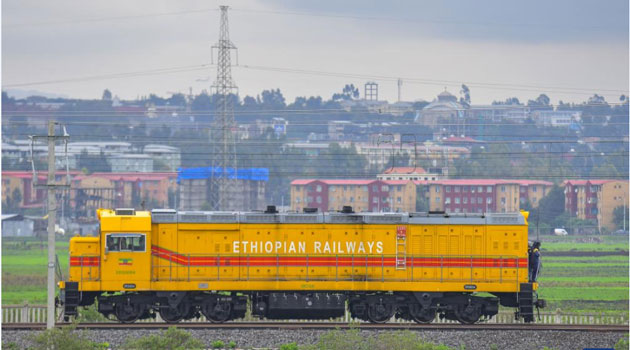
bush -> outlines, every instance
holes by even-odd
[[[628,335],[626,335],[622,338],[615,344],[614,349],[617,350],[625,350],[630,348],[630,340]]]
[[[124,349],[142,349],[165,350],[177,350],[200,349],[205,349],[205,345],[200,341],[192,337],[192,336],[189,332],[172,327],[169,327],[167,331],[158,334],[145,336],[137,339],[128,339],[121,348]]]
[[[291,343],[284,344],[280,346],[279,350],[298,350],[298,346],[297,343],[293,342]]]
[[[97,343],[90,340],[85,332],[76,331],[76,325],[71,326],[54,328],[49,330],[44,331],[32,337],[31,338],[34,346],[29,349],[38,350],[82,350],[86,349],[99,350],[104,350],[110,347],[108,343]]]
[[[228,344],[228,348],[233,349],[237,348],[236,347],[236,342],[232,341],[231,340]]]
[[[104,316],[99,311],[98,313],[97,302],[91,305],[80,309],[78,311],[77,323],[95,323],[106,322],[111,321]]]
[[[221,349],[225,348],[225,344],[224,342],[220,340],[217,340],[213,342],[211,346],[214,349]]]

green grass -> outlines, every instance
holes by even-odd
[[[629,261],[627,255],[592,256],[545,256],[543,251],[543,266],[539,281],[539,296],[547,300],[549,309],[553,311],[559,309],[564,312],[591,313],[623,314],[628,315],[629,289]],[[619,238],[615,237],[611,240],[604,239],[602,243],[556,243],[551,246],[558,251],[563,251],[559,248],[568,247],[575,248],[581,251],[609,251],[626,243],[619,243]],[[595,245],[599,249],[594,249]]]
[[[30,304],[41,304],[46,302],[47,254],[47,248],[40,249],[39,241],[28,241],[26,245],[29,249],[20,246],[16,247],[13,240],[3,241],[2,256],[2,305],[19,304],[26,302]],[[68,275],[68,241],[56,242],[56,251],[65,279]]]
[[[598,243],[564,242],[543,242],[541,246],[543,252],[546,251],[628,251],[628,243],[608,243],[604,242]]]

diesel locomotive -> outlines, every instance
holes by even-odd
[[[262,212],[224,212],[178,211],[167,209],[140,211],[132,209],[98,210],[99,231],[96,237],[73,237],[70,242],[69,280],[59,282],[60,291],[59,300],[66,320],[76,316],[81,307],[98,303],[98,312],[126,323],[158,315],[168,323],[203,316],[210,322],[224,322],[244,317],[248,309],[254,317],[265,319],[328,319],[343,316],[348,311],[351,317],[375,323],[387,322],[394,317],[426,324],[438,317],[470,324],[496,315],[500,306],[515,308],[515,318],[534,322],[534,308],[544,306],[544,300],[537,298],[538,284],[529,278],[527,212],[474,214],[420,213],[355,213],[348,207],[339,212],[278,213],[273,206]]]

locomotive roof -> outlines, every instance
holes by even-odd
[[[178,211],[170,209],[154,209],[151,213],[151,219],[153,223],[262,223],[271,224],[275,223],[298,224],[318,223],[341,224],[413,224],[436,225],[525,225],[525,217],[520,213],[487,213],[483,215],[467,214],[436,214],[423,212],[417,213],[373,213],[369,212],[355,213],[340,213],[336,212],[320,213],[277,213],[273,214],[261,212],[200,211]]]

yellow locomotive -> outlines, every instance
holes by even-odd
[[[544,301],[536,298],[537,283],[530,281],[528,275],[527,213],[498,213],[479,215],[432,213],[354,213],[350,207],[335,213],[278,213],[272,205],[263,212],[187,212],[165,209],[148,212],[129,209],[99,210],[100,231],[97,237],[73,237],[70,242],[70,278],[60,283],[60,297],[66,319],[77,315],[77,308],[98,302],[98,310],[106,316],[113,314],[122,323],[160,315],[167,323],[204,315],[210,322],[223,322],[244,317],[249,304],[254,316],[270,319],[326,319],[343,316],[348,308],[352,317],[376,323],[385,322],[396,317],[423,323],[431,322],[436,316],[471,323],[495,315],[500,305],[516,308],[516,317],[529,322],[534,320],[533,307],[544,307]]]

